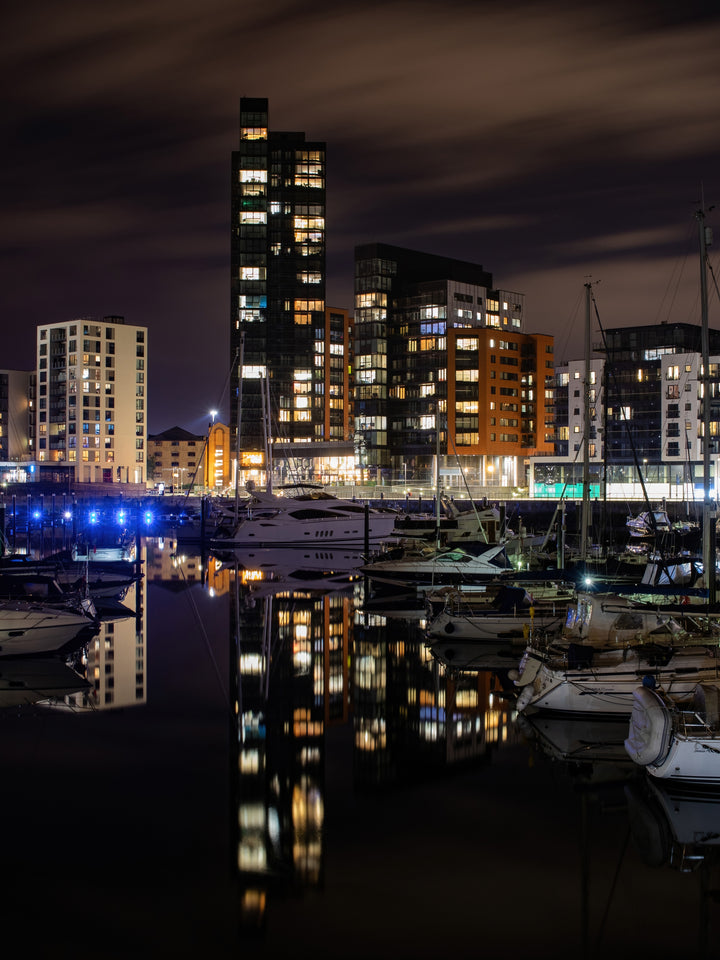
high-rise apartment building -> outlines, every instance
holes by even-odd
[[[119,316],[106,316],[102,320],[89,318],[40,326],[37,333],[36,439],[38,463],[61,466],[69,479],[81,482],[146,482],[147,368],[147,328],[128,324]]]
[[[231,226],[231,330],[232,396],[239,387],[239,357],[243,359],[241,404],[231,401],[231,430],[234,449],[240,418],[242,456],[257,465],[265,449],[266,426],[273,435],[276,458],[280,443],[307,444],[331,439],[337,426],[330,410],[325,364],[338,340],[329,334],[325,300],[325,143],[307,140],[304,133],[270,131],[267,99],[243,98],[240,105],[240,147],[232,155]]]
[[[440,472],[453,473],[465,468],[472,482],[488,485],[512,486],[524,483],[525,458],[538,451],[552,451],[551,411],[546,396],[546,381],[554,372],[553,337],[523,333],[524,296],[494,288],[492,275],[479,265],[383,244],[368,244],[355,249],[354,405],[355,439],[359,455],[371,474],[384,469],[394,479],[431,480],[434,456],[445,458]]]

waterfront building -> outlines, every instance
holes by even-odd
[[[545,385],[554,372],[553,337],[524,331],[524,295],[496,288],[491,274],[480,265],[378,243],[359,246],[355,252],[354,401],[355,439],[359,460],[371,478],[379,473],[395,480],[425,482],[433,478],[435,457],[439,457],[440,475],[448,485],[464,471],[469,482],[501,487],[524,486],[526,458],[537,452],[552,452],[551,408]]]
[[[232,155],[231,222],[231,331],[230,342],[233,394],[241,387],[241,404],[231,403],[231,435],[234,442],[240,420],[241,467],[246,471],[266,467],[268,434],[276,444],[306,445],[306,458],[314,459],[318,452],[309,453],[311,444],[342,438],[342,407],[329,402],[342,400],[327,363],[333,357],[340,359],[345,334],[334,334],[336,312],[328,316],[325,299],[326,220],[325,215],[325,143],[307,139],[304,133],[270,131],[267,98],[242,98],[240,105],[240,147]],[[277,450],[274,461],[288,451]]]
[[[208,438],[206,455],[204,459],[205,466],[204,483],[206,490],[210,493],[221,494],[229,488],[233,481],[233,453],[230,440],[230,430],[229,425],[213,420],[208,429]]]
[[[107,316],[101,319],[86,318],[38,326],[37,334],[37,368],[36,405],[37,461],[42,472],[62,475],[69,480],[90,483],[130,482],[144,484],[146,480],[145,459],[147,412],[147,327],[127,324],[122,316]]]
[[[607,329],[591,361],[589,392],[589,447],[591,494],[642,500],[645,490],[651,499],[702,499],[703,427],[705,384],[702,367],[701,328],[690,323],[664,324]],[[584,361],[576,360],[557,368],[553,382],[555,434],[555,450],[551,456],[534,458],[531,465],[531,496],[580,496],[584,466],[582,453],[585,379]],[[712,476],[720,447],[720,331],[709,330],[708,395],[710,399],[710,447]]]
[[[157,485],[162,484],[167,492],[177,492],[196,487],[202,488],[206,482],[206,438],[202,435],[193,434],[177,425],[157,434],[153,434],[148,437],[148,467],[151,479]]]
[[[32,371],[0,370],[0,481],[23,481],[27,479],[28,463],[32,456],[30,424],[30,407]]]

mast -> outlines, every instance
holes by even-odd
[[[269,377],[265,376],[261,383],[261,396],[263,423],[264,446],[266,469],[266,491],[272,494],[272,457],[271,434],[271,417],[270,406]]]
[[[244,359],[244,330],[240,335],[240,346],[236,358],[238,362],[237,367],[238,384],[237,393],[237,420],[236,451],[235,492],[234,515],[234,520],[237,525],[239,517],[239,491],[240,469],[241,428],[242,412],[243,373]]]
[[[701,310],[702,332],[701,347],[702,351],[703,415],[703,564],[708,592],[708,602],[713,605],[716,600],[716,553],[715,549],[716,521],[716,507],[710,496],[710,432],[711,410],[711,384],[709,364],[709,333],[707,283],[707,247],[712,241],[711,229],[705,226],[704,202],[696,214],[699,228]]]
[[[588,548],[588,538],[590,523],[590,493],[589,470],[590,461],[589,446],[590,412],[591,347],[590,342],[590,325],[591,283],[587,282],[585,286],[585,303],[586,307],[585,324],[584,388],[583,429],[583,464],[581,530],[580,559],[583,564],[587,562]]]
[[[440,429],[441,421],[440,404],[438,401],[436,416],[436,442],[435,465],[435,517],[436,533],[435,538],[436,544],[436,548],[440,549],[441,543],[441,527],[440,518],[441,514],[440,499],[441,492],[440,487],[440,452],[441,448],[440,439]]]

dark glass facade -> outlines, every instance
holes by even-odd
[[[231,361],[233,365],[231,398],[238,396],[238,363],[242,340],[243,370],[241,413],[241,451],[263,451],[265,419],[271,423],[271,434],[279,441],[309,442],[325,438],[325,384],[324,369],[326,342],[325,292],[325,143],[306,140],[304,133],[270,132],[267,99],[242,98],[240,108],[240,148],[232,154],[231,225]],[[231,400],[231,424],[234,444],[237,436],[238,404]],[[270,401],[272,416],[264,417],[264,396]]]
[[[701,353],[701,327],[681,323],[619,328],[606,331],[599,349],[605,352],[606,438],[606,456],[608,464],[631,464],[645,460],[656,464],[664,461],[668,439],[663,437],[662,413],[666,390],[662,378],[662,358],[668,354]],[[720,354],[720,331],[709,330],[709,356]],[[710,420],[720,420],[720,406],[716,409],[714,400]],[[710,451],[716,454],[718,444],[715,438]],[[682,453],[680,442],[675,455]]]

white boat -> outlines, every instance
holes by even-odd
[[[696,786],[720,786],[720,678],[697,683],[692,692],[692,699],[679,702],[675,692],[662,686],[659,690],[647,682],[634,690],[629,730],[625,745],[626,751],[635,763],[645,768],[650,775],[658,779]]]
[[[440,500],[442,516],[436,517],[428,513],[417,514],[405,513],[397,517],[394,526],[394,535],[401,539],[414,539],[430,541],[437,537],[444,545],[453,546],[465,543],[484,543],[488,545],[498,543],[501,538],[501,514],[497,507],[487,506],[461,511],[455,502],[442,494]]]
[[[666,510],[662,509],[648,511],[642,511],[636,516],[629,516],[626,521],[626,526],[631,537],[645,538],[654,536],[655,533],[666,534],[672,532],[672,525]]]
[[[0,604],[0,657],[56,652],[68,644],[83,632],[97,629],[97,622],[82,612],[56,606],[22,601],[7,601]]]
[[[627,597],[611,593],[593,593],[579,591],[575,600],[568,605],[566,619],[561,636],[567,643],[617,646],[640,643],[647,637],[654,642],[670,640],[688,631],[672,612],[640,604]],[[694,631],[702,630],[703,620],[691,620]]]
[[[430,638],[443,638],[452,636],[453,640],[473,641],[477,642],[508,639],[527,640],[532,632],[540,630],[546,633],[559,632],[566,620],[567,606],[565,602],[545,604],[536,602],[531,593],[522,586],[504,583],[498,591],[493,591],[484,609],[476,605],[469,609],[464,609],[453,600],[429,624],[427,632]]]
[[[632,711],[634,692],[646,676],[652,676],[673,698],[690,696],[698,682],[711,681],[720,676],[720,663],[717,644],[668,643],[666,629],[662,626],[660,642],[654,643],[650,637],[634,646],[623,645],[616,648],[595,648],[591,645],[570,644],[566,649],[545,651],[528,646],[521,660],[517,676],[512,678],[519,690],[516,707],[519,712],[532,709],[579,715],[596,712],[604,714],[629,717]]]
[[[448,550],[429,549],[415,553],[405,551],[398,557],[386,559],[377,559],[360,567],[361,571],[374,581],[394,586],[418,588],[424,586],[448,584],[455,585],[485,583],[495,579],[503,572],[512,573],[513,569],[508,559],[503,544],[490,546],[477,556],[460,548]]]
[[[543,580],[519,578],[508,581],[503,577],[496,583],[465,584],[457,587],[449,586],[429,587],[424,593],[425,605],[429,619],[433,619],[445,609],[470,614],[489,610],[498,592],[508,583],[525,588],[536,607],[556,604],[566,612],[567,605],[575,600],[577,593],[574,583],[560,580]]]
[[[353,544],[362,549],[366,539],[369,544],[377,545],[392,538],[397,511],[389,507],[371,507],[359,502],[337,498],[320,488],[306,485],[294,485],[285,496],[253,490],[243,503],[239,521],[233,528],[222,524],[216,531],[210,543],[222,549],[227,546],[262,547]]]

